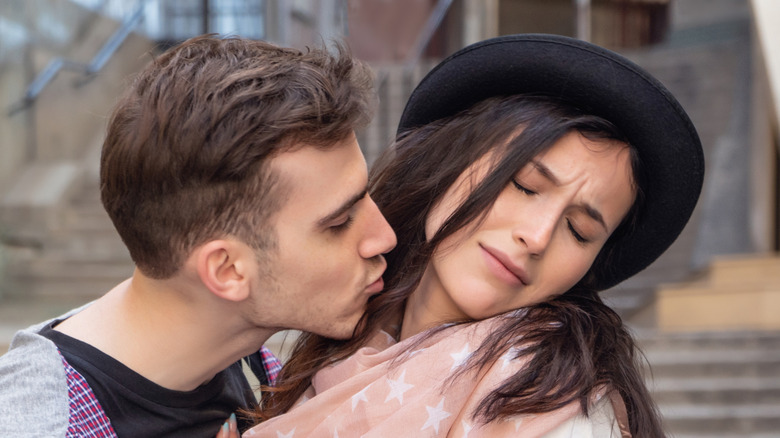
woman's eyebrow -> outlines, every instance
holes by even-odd
[[[609,231],[603,219],[603,215],[596,209],[589,204],[585,203],[582,206],[582,207],[588,216],[589,216],[601,225],[606,232],[610,232]]]
[[[549,168],[538,160],[534,159],[532,163],[535,169],[545,178],[552,182],[556,186],[561,186],[560,180]],[[608,228],[603,218],[603,216],[598,210],[588,203],[583,203],[581,206],[587,215],[597,222],[608,232]]]
[[[532,160],[533,165],[540,174],[552,182],[556,187],[561,185],[560,181],[549,168],[538,160],[536,159]]]

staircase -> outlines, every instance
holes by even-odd
[[[87,156],[88,161],[78,168],[78,177],[66,198],[48,211],[49,218],[43,227],[39,227],[36,237],[23,237],[18,240],[11,239],[5,247],[5,272],[2,297],[0,297],[0,354],[5,352],[14,332],[31,324],[60,315],[66,311],[95,299],[132,274],[133,265],[128,253],[101,204],[99,198],[99,181],[97,175],[98,158],[94,152]]]
[[[640,343],[651,365],[652,377],[648,383],[661,410],[668,434],[677,438],[715,438],[780,437],[780,331],[709,332],[649,335],[640,335]]]
[[[38,248],[22,248],[11,254],[7,266],[9,283],[19,288],[19,294],[12,290],[7,291],[8,299],[23,294],[26,300],[47,300],[66,296],[73,301],[84,302],[98,297],[132,274],[132,264],[129,254],[120,239],[99,200],[98,180],[84,178],[81,185],[56,214],[56,220],[51,223],[47,235]]]
[[[693,438],[780,437],[780,311],[780,255],[771,254],[763,256],[736,256],[716,259],[700,277],[688,282],[661,286],[651,310],[655,313],[655,329],[639,329],[637,338],[651,365],[652,377],[649,382],[666,422],[668,432],[677,438]]]
[[[99,202],[98,187],[99,154],[106,122],[115,101],[127,84],[128,75],[140,69],[155,51],[154,43],[144,36],[132,33],[120,41],[117,37],[124,27],[117,21],[84,9],[70,2],[39,2],[30,6],[32,16],[60,13],[63,27],[77,23],[70,36],[54,44],[43,38],[31,39],[29,50],[32,54],[31,77],[15,82],[0,95],[2,106],[0,128],[6,132],[26,133],[35,146],[24,153],[17,151],[29,146],[21,135],[11,141],[8,136],[0,136],[0,162],[5,179],[0,187],[0,354],[4,353],[14,332],[35,323],[61,314],[96,298],[132,273],[132,265],[126,251]],[[101,68],[82,72],[64,70],[52,76],[45,87],[31,87],[56,59],[68,59],[67,64],[100,64]],[[7,79],[16,70],[0,68],[0,79]],[[113,41],[110,53],[103,50]],[[10,13],[8,9],[0,8],[0,13]],[[38,28],[27,29],[34,35]]]

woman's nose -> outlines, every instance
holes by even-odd
[[[513,239],[521,245],[525,245],[530,254],[534,256],[539,256],[543,255],[551,240],[558,220],[548,215],[530,215],[524,222],[516,225],[513,230]]]

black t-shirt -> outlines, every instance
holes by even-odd
[[[164,388],[149,380],[92,346],[53,329],[60,321],[56,321],[41,330],[40,334],[53,341],[69,364],[85,378],[119,437],[214,437],[229,416],[241,408],[250,408],[256,404],[252,390],[243,372],[240,360],[205,384],[191,391],[177,391]],[[258,352],[257,357],[246,358],[261,383],[268,383]],[[244,423],[239,415],[239,430],[243,431],[251,425]]]

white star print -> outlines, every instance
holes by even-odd
[[[277,431],[277,438],[293,438],[295,430],[295,428],[294,428],[287,434],[283,434],[279,431]]]
[[[429,427],[433,427],[435,431],[438,435],[440,422],[450,416],[451,414],[443,410],[444,397],[442,398],[439,403],[434,409],[434,407],[426,406],[426,409],[428,413],[428,418],[425,423],[421,429],[421,431]]]
[[[390,392],[386,398],[385,403],[386,403],[395,397],[403,405],[403,394],[415,386],[404,382],[405,376],[405,369],[401,374],[399,378],[396,380],[387,379],[387,382],[390,387]]]
[[[355,409],[357,405],[360,401],[363,401],[368,402],[367,398],[365,393],[368,388],[368,386],[366,386],[366,387],[356,394],[352,396],[351,400],[352,404],[352,411],[354,412]]]
[[[295,407],[303,405],[305,402],[309,400],[309,398],[307,396],[303,395],[301,399]]]
[[[534,415],[521,415],[514,418],[515,427],[515,431],[517,432],[524,421],[525,419],[529,419],[534,417]]]
[[[459,367],[465,363],[468,359],[471,354],[469,350],[469,344],[467,343],[460,352],[450,354],[454,362],[452,366],[450,371],[454,370],[454,369]]]
[[[521,416],[517,416],[514,421],[515,425],[515,431],[517,432],[522,424],[523,422],[523,417]]]
[[[333,438],[339,438],[338,432],[337,429],[334,429],[334,433]]]
[[[464,420],[462,420],[461,423],[462,427],[464,431],[463,436],[463,438],[468,438],[468,436],[473,427],[472,425],[468,423]]]
[[[414,356],[419,353],[423,352],[424,351],[428,349],[426,348],[420,348],[422,349],[415,350],[409,353],[408,357],[410,358]]]
[[[502,368],[502,371],[515,359],[517,354],[521,349],[517,347],[512,347],[507,350],[507,352],[500,358],[503,360],[501,370]]]

